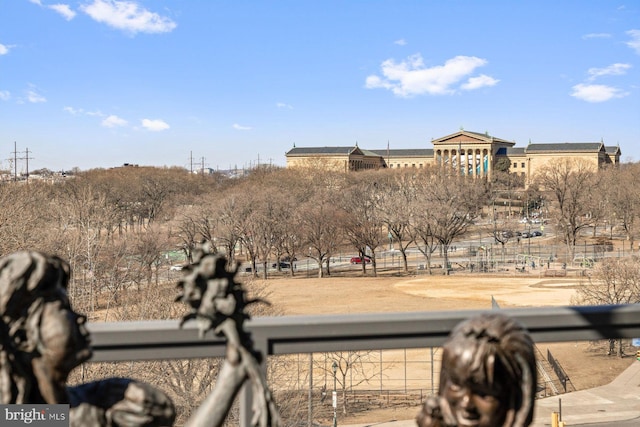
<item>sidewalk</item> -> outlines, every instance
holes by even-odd
[[[561,404],[561,420],[565,422],[567,427],[604,422],[624,421],[639,418],[638,425],[640,425],[640,361],[636,361],[613,381],[610,384],[592,389],[584,390],[536,400],[534,420],[530,427],[544,427],[551,426],[551,416],[553,412],[558,412]],[[416,420],[400,420],[389,422],[351,425],[342,427],[416,427]]]
[[[560,412],[561,405],[561,419],[568,426],[602,422],[613,422],[640,418],[640,361],[635,361],[610,384],[592,389],[578,391],[561,395],[537,400],[533,427],[551,426],[551,412]]]

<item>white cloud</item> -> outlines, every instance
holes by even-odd
[[[68,21],[72,20],[76,16],[76,12],[71,9],[69,5],[63,4],[43,5],[40,0],[28,0],[32,3],[42,7],[50,9],[56,12],[62,16]]]
[[[76,15],[75,11],[71,10],[70,6],[65,4],[55,4],[53,5],[47,6],[48,8],[53,10],[55,11],[61,15],[68,21],[72,20]]]
[[[0,55],[4,55],[9,53],[9,46],[8,46],[1,44],[0,45]]]
[[[593,85],[579,84],[574,86],[573,85],[571,96],[585,101],[594,103],[607,101],[613,98],[621,98],[627,96],[628,94],[614,87],[603,85]]]
[[[293,107],[289,104],[284,103],[280,102],[279,102],[275,104],[278,108],[293,109]]]
[[[4,91],[0,90],[0,100],[5,101],[9,100],[11,98],[10,93],[9,91]]]
[[[119,127],[126,126],[128,122],[126,120],[119,117],[115,115],[111,115],[107,117],[101,122],[102,126],[111,128],[115,127]]]
[[[104,23],[114,28],[122,30],[134,34],[139,32],[146,33],[160,33],[169,32],[176,28],[177,24],[169,18],[161,16],[156,13],[151,12],[133,1],[103,0],[93,0],[92,4],[81,5],[81,10],[98,22]]]
[[[446,61],[444,65],[434,66],[430,68],[426,68],[420,53],[409,57],[404,61],[397,63],[392,59],[384,61],[381,65],[383,77],[373,75],[366,78],[365,88],[382,88],[390,90],[397,96],[406,97],[417,95],[440,95],[456,93],[459,82],[474,72],[476,68],[486,65],[487,61],[481,58],[466,56],[457,56]],[[469,90],[494,85],[499,81],[484,75],[479,77],[470,77],[461,89]]]
[[[589,76],[588,80],[592,81],[599,77],[611,75],[624,75],[632,66],[629,64],[616,63],[604,68],[590,68],[588,71]]]
[[[467,83],[461,85],[461,89],[466,90],[473,90],[488,86],[494,86],[500,81],[484,74],[477,77],[472,77],[468,79]]]
[[[72,115],[83,115],[95,117],[106,117],[104,116],[106,115],[99,111],[91,112],[92,111],[87,111],[81,108],[76,108],[68,106],[66,106],[62,109]]]
[[[628,46],[633,49],[636,53],[640,55],[640,30],[629,30],[631,31],[627,31],[627,33],[631,38],[631,40],[627,42],[627,46]]]
[[[394,44],[402,46],[404,46],[408,43],[403,39],[399,39],[399,40],[394,41]]]
[[[581,37],[586,40],[587,39],[606,38],[611,38],[611,34],[605,33],[589,33],[591,34],[586,34]]]
[[[82,114],[84,110],[80,109],[76,109],[72,107],[66,106],[67,107],[63,107],[63,110],[71,114],[71,115],[75,115]]]
[[[27,101],[31,103],[43,103],[47,101],[45,97],[37,93],[35,89],[30,89],[26,91],[26,93]]]
[[[142,119],[142,126],[146,129],[150,131],[158,132],[159,131],[163,131],[169,129],[170,127],[167,123],[162,120],[158,119],[153,120],[149,119]]]
[[[243,131],[250,130],[253,128],[245,126],[244,126],[237,124],[233,124],[233,126],[232,126],[234,129]]]

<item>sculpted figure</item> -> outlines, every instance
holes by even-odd
[[[250,334],[244,329],[244,323],[249,317],[246,308],[249,304],[265,301],[247,299],[244,288],[234,280],[238,267],[228,271],[226,258],[210,253],[209,248],[203,244],[194,252],[194,263],[183,269],[185,276],[178,283],[180,294],[176,299],[190,305],[190,313],[183,317],[183,323],[193,319],[198,323],[201,335],[212,329],[218,335],[224,336],[227,341],[225,361],[220,371],[214,388],[187,423],[187,427],[211,426],[215,427],[222,426],[235,397],[245,382],[250,385],[253,395],[253,415],[251,426],[268,427],[276,427],[281,425],[281,419],[271,392],[267,385],[265,374],[260,365],[263,355],[255,349]]]
[[[427,399],[417,418],[418,427],[526,427],[532,422],[537,374],[533,341],[523,327],[511,318],[497,313],[481,315],[461,323],[453,331],[443,347],[443,353],[438,396]]]
[[[85,326],[86,318],[72,310],[67,294],[67,288],[70,275],[69,265],[60,258],[32,251],[16,252],[0,259],[0,309],[2,333],[0,343],[0,404],[29,403],[70,404],[70,426],[170,426],[175,418],[175,409],[170,399],[163,393],[144,383],[125,378],[113,378],[67,388],[66,382],[71,371],[91,357],[90,336]]]

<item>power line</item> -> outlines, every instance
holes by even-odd
[[[25,160],[26,163],[25,174],[27,182],[29,177],[29,160],[33,160],[33,157],[28,156],[30,152],[28,146],[24,152],[17,152],[17,142],[14,141],[14,151],[10,153],[13,154],[13,158],[7,159],[9,162],[13,162],[14,176],[14,182],[18,180],[18,171],[17,173],[18,165],[18,160]],[[18,154],[24,154],[24,157],[18,157]]]

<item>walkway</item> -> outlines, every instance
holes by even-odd
[[[640,361],[636,361],[610,384],[592,389],[584,390],[536,400],[536,406],[534,420],[530,427],[544,427],[551,426],[551,417],[553,412],[560,412],[561,406],[561,419],[567,427],[572,426],[631,420],[637,418],[640,426]],[[346,427],[416,427],[416,420],[402,420],[389,422],[351,425]]]

